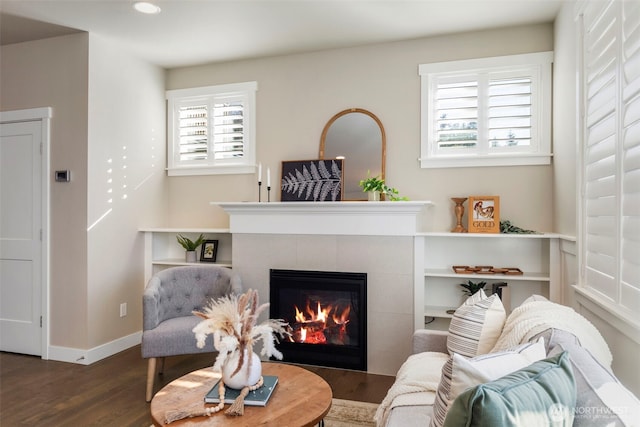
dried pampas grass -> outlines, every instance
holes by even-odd
[[[207,335],[212,334],[214,339],[214,347],[219,353],[213,367],[213,371],[220,371],[225,362],[234,351],[239,351],[239,361],[233,375],[239,372],[244,363],[245,354],[252,355],[254,343],[263,340],[262,356],[274,357],[281,361],[283,355],[275,346],[279,337],[289,336],[288,324],[281,319],[269,319],[257,325],[258,316],[269,306],[268,302],[259,306],[257,291],[249,289],[245,294],[226,296],[213,301],[202,311],[194,311],[194,314],[204,319],[193,330],[196,337],[198,348],[203,348]]]

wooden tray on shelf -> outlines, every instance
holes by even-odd
[[[456,274],[485,274],[489,275],[493,274],[516,275],[521,275],[524,273],[520,269],[515,267],[499,268],[495,268],[492,266],[467,266],[455,265],[451,267]]]

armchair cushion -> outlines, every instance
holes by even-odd
[[[213,342],[211,336],[207,337],[206,345],[201,349],[196,346],[196,339],[193,333],[185,333],[185,331],[191,331],[202,319],[194,315],[179,317],[166,320],[153,329],[144,332],[145,336],[144,345],[142,347],[142,358],[157,357],[163,357],[182,354],[210,353],[214,351]]]

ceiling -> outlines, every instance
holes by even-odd
[[[0,0],[0,43],[7,44],[85,31],[116,41],[136,55],[150,62],[166,68],[304,52],[425,37],[435,35],[533,23],[552,22],[564,0],[256,0],[156,0],[163,12],[156,15],[143,15],[132,8],[133,0]]]

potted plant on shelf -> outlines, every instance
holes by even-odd
[[[202,234],[194,241],[183,235],[179,234],[176,237],[178,242],[182,245],[186,252],[185,258],[186,262],[196,262],[197,259],[196,250],[202,243],[204,240],[204,235]]]
[[[469,296],[473,295],[486,286],[486,282],[483,281],[476,283],[469,280],[467,284],[461,284],[459,285],[465,289],[461,291]]]

